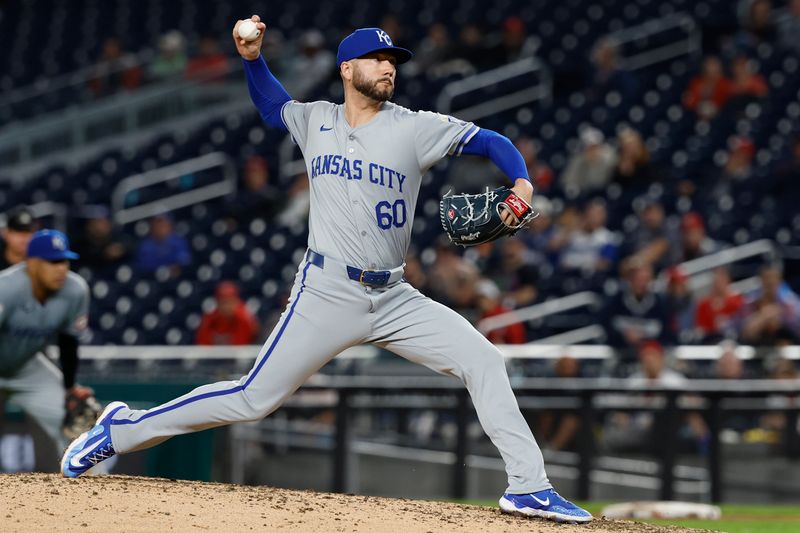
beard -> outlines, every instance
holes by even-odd
[[[365,96],[378,102],[384,102],[389,100],[393,97],[394,86],[390,80],[383,78],[375,81],[371,81],[365,78],[359,69],[355,67],[353,78],[353,85],[356,90]],[[389,84],[381,84],[380,81],[389,81]]]

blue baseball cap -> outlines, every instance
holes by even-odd
[[[393,54],[396,58],[398,64],[404,63],[410,60],[413,55],[412,52],[406,49],[394,46],[391,39],[387,33],[381,28],[364,28],[358,29],[343,39],[339,46],[337,54],[337,67],[343,62],[358,58],[375,51],[385,51]]]
[[[49,229],[43,229],[34,233],[28,245],[27,254],[29,258],[40,258],[49,261],[54,261],[78,259],[79,255],[69,249],[69,241],[66,235],[60,231]]]

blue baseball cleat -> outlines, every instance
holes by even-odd
[[[558,522],[565,522],[586,523],[594,519],[590,513],[562,497],[554,489],[547,489],[535,493],[527,494],[504,494],[499,501],[499,505],[502,512],[544,518]]]
[[[104,410],[91,430],[82,434],[67,447],[61,461],[61,471],[64,476],[70,478],[78,477],[97,464],[115,455],[115,451],[111,441],[110,422],[113,415],[120,409],[129,407],[124,402],[112,402]]]

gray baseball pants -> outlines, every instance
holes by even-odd
[[[53,441],[55,455],[60,456],[66,444],[61,430],[65,414],[65,404],[63,377],[60,369],[43,354],[39,353],[33,357],[13,376],[6,378],[0,377],[0,391],[5,391],[9,396],[9,402],[18,406],[40,426]]]
[[[520,411],[508,379],[503,358],[499,350],[454,311],[426,297],[404,281],[382,288],[369,288],[351,280],[327,262],[323,269],[304,260],[299,268],[286,310],[259,353],[252,370],[240,379],[201,386],[185,395],[150,410],[121,409],[114,415],[111,428],[112,442],[117,453],[127,453],[151,447],[174,436],[238,422],[257,421],[272,413],[312,375],[339,353],[351,346],[372,343],[438,372],[459,378],[469,391],[482,427],[503,456],[508,476],[508,492],[523,494],[552,487],[545,473],[542,454]]]

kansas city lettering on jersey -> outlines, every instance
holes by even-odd
[[[327,154],[313,158],[310,165],[312,173],[310,178],[314,179],[319,176],[328,175],[341,177],[351,180],[366,180],[373,184],[397,190],[402,193],[406,175],[385,166],[370,162],[366,163],[359,159],[351,160],[344,156],[333,154]]]

